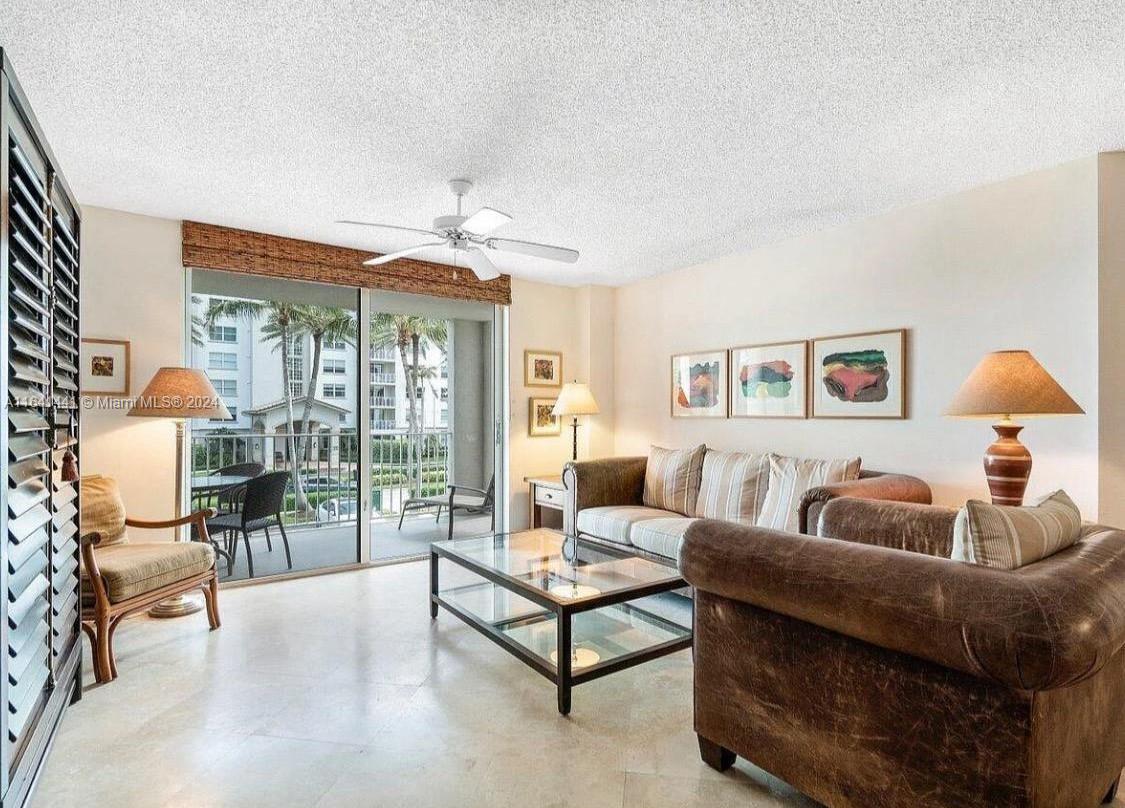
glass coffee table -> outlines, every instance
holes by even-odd
[[[689,600],[677,595],[662,595],[688,586],[675,568],[577,540],[546,529],[442,542],[431,544],[430,616],[436,619],[439,606],[449,611],[557,685],[559,713],[570,713],[571,689],[575,686],[692,646]],[[689,618],[677,620],[676,609],[657,615],[660,597],[673,598]]]

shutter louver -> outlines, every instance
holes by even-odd
[[[8,272],[8,336],[7,373],[9,392],[7,427],[7,463],[26,472],[14,479],[9,476],[7,526],[7,683],[8,740],[18,752],[32,715],[42,707],[51,670],[49,620],[45,620],[50,604],[50,527],[49,490],[44,481],[47,472],[51,438],[49,425],[51,296],[49,204],[45,163],[28,154],[14,130],[9,139],[9,249],[14,272]],[[22,508],[29,500],[36,503]]]
[[[13,74],[5,53],[0,49],[0,311],[3,318],[0,351],[4,387],[0,399],[5,406],[0,431],[0,454],[4,463],[4,501],[0,509],[0,716],[0,808],[18,808],[25,804],[66,705],[80,694],[79,504],[77,482],[62,480],[63,458],[68,451],[78,454],[79,327],[80,215]]]

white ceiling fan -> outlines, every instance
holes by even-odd
[[[510,252],[569,263],[577,262],[579,251],[561,247],[532,242],[490,237],[491,232],[512,221],[512,217],[493,208],[483,207],[467,218],[461,214],[462,197],[473,187],[471,181],[456,178],[448,183],[457,200],[457,214],[436,217],[431,230],[349,220],[337,220],[337,223],[366,226],[422,234],[440,239],[383,255],[364,262],[366,266],[380,265],[433,247],[446,247],[453,250],[455,264],[458,255],[463,255],[468,266],[480,280],[485,281],[499,277],[500,273],[486,254],[486,250]]]

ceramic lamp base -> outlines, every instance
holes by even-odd
[[[1009,422],[1003,422],[992,425],[999,438],[987,448],[984,458],[984,466],[993,504],[998,505],[1018,506],[1022,504],[1032,467],[1032,458],[1030,453],[1017,437],[1023,427]]]
[[[148,615],[155,618],[174,618],[193,614],[202,610],[202,604],[198,600],[180,595],[161,601],[148,611]]]

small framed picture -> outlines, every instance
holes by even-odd
[[[898,329],[868,333],[819,338],[812,341],[811,360],[812,414],[814,418],[872,418],[901,419],[906,417],[906,329]]]
[[[562,383],[562,354],[557,352],[534,350],[524,350],[524,357],[525,366],[524,383],[526,387],[560,387]]]
[[[126,340],[84,339],[81,342],[80,394],[87,395],[113,397],[127,397],[130,393],[131,374],[130,365],[130,343]]]
[[[671,387],[670,404],[672,417],[699,417],[726,418],[728,414],[727,353],[725,349],[673,355],[671,359]]]
[[[807,418],[807,363],[808,341],[801,341],[735,347],[730,349],[730,397],[732,418]]]
[[[557,399],[530,397],[529,402],[529,422],[528,433],[530,437],[555,436],[561,434],[561,426],[560,419],[552,413]]]

